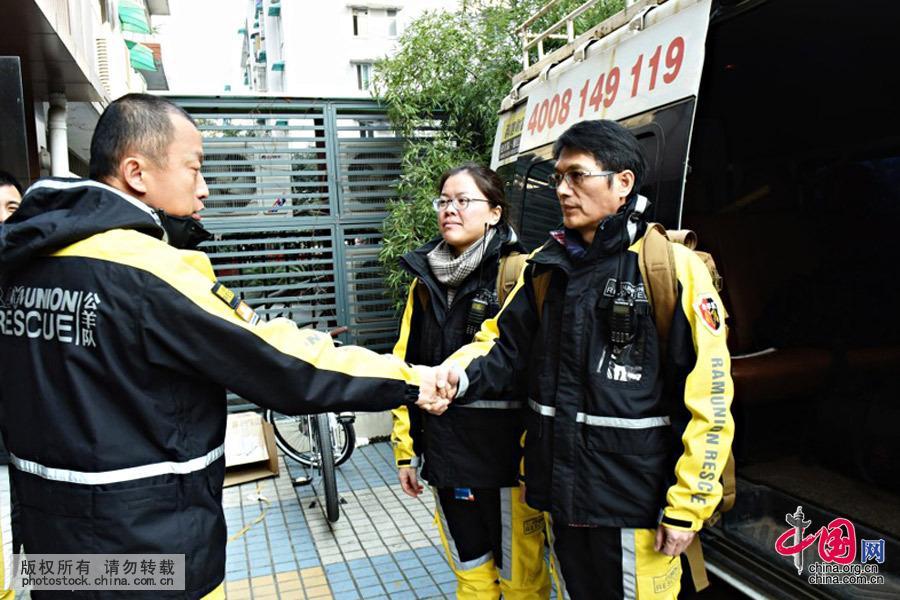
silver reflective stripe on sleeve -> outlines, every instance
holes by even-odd
[[[465,404],[457,404],[457,408],[495,409],[521,409],[524,405],[523,401],[478,400]]]
[[[627,429],[641,429],[665,426],[670,425],[671,421],[669,416],[638,418],[626,418],[589,415],[580,411],[576,416],[576,422],[585,424],[590,426],[605,427]],[[540,404],[529,398],[528,403],[530,408],[541,415],[549,417],[555,417],[556,412],[556,408]]]
[[[38,463],[20,458],[10,453],[11,464],[20,471],[34,475],[48,480],[85,485],[101,485],[134,480],[168,474],[178,474],[182,475],[202,470],[209,466],[224,455],[224,443],[203,456],[182,462],[163,462],[100,472],[86,472],[47,467]]]
[[[529,398],[528,402],[529,406],[536,412],[544,416],[553,417],[555,416],[556,411],[555,407],[552,407],[540,404]]]
[[[657,417],[637,418],[635,419],[612,417],[589,415],[585,413],[578,413],[576,419],[577,422],[586,424],[592,426],[628,429],[641,429],[665,426],[670,424],[670,417]]]

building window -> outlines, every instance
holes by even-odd
[[[364,37],[367,33],[368,8],[352,8],[353,32],[354,37]]]
[[[370,82],[372,63],[355,63],[356,68],[358,88],[360,91],[368,90]]]
[[[386,9],[387,25],[387,35],[392,38],[397,37],[397,9]]]

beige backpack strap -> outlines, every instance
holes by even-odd
[[[500,306],[503,306],[507,297],[515,286],[519,275],[521,271],[525,266],[528,255],[516,252],[511,252],[500,259],[499,263],[497,283],[497,293]]]
[[[723,496],[718,508],[718,512],[726,512],[732,509],[734,505],[736,497],[736,467],[733,452],[730,452],[721,477],[723,489]]]
[[[538,316],[538,320],[540,321],[542,317],[543,304],[548,290],[552,274],[552,271],[547,271],[532,277],[532,282]]]
[[[705,566],[705,562],[700,539],[699,531],[684,551],[690,570],[691,575],[696,591],[701,591],[709,587],[709,581]]]
[[[679,243],[687,247],[692,250],[696,249],[698,242],[697,234],[691,230],[683,229],[681,230],[666,230],[665,233],[666,237],[673,243]]]
[[[665,351],[677,300],[677,283],[673,252],[664,227],[657,223],[649,223],[643,239],[638,261],[646,293],[652,309],[660,339],[660,348]]]

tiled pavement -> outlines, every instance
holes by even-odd
[[[290,479],[305,473],[297,463],[280,456],[280,476],[224,489],[223,505],[228,525],[228,536],[225,590],[229,600],[320,599],[351,600],[453,598],[456,581],[445,560],[433,518],[433,498],[427,489],[417,500],[406,496],[400,489],[389,443],[383,442],[357,448],[348,462],[338,468],[338,491],[343,500],[340,520],[330,526],[316,500],[315,486],[293,487]]]
[[[444,558],[433,519],[433,501],[428,490],[416,500],[407,496],[400,490],[389,443],[377,443],[356,449],[350,460],[337,469],[339,494],[345,502],[338,522],[330,526],[316,500],[313,486],[293,488],[291,478],[304,474],[298,463],[282,457],[280,477],[225,489],[223,501],[230,539],[248,525],[247,531],[227,544],[226,593],[229,600],[256,600],[308,598],[360,599],[453,598],[455,579]]]

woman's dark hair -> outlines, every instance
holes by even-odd
[[[438,181],[437,190],[439,194],[448,178],[458,174],[465,173],[469,174],[492,207],[501,207],[501,215],[498,224],[508,224],[509,206],[505,194],[504,184],[501,178],[492,170],[473,162],[468,162],[448,170],[443,173]]]

